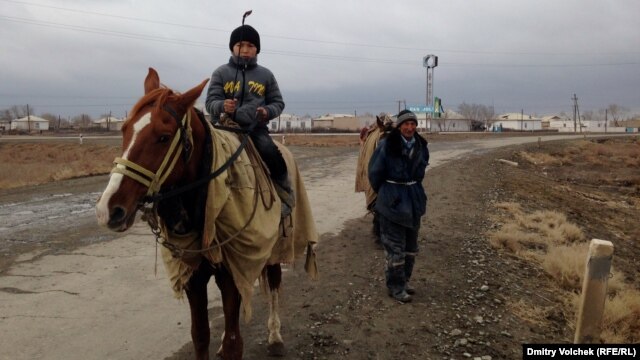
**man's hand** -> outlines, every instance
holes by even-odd
[[[223,104],[223,108],[224,112],[228,114],[232,114],[234,113],[236,109],[236,105],[238,101],[237,99],[225,99]]]

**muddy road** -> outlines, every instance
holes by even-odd
[[[188,303],[174,299],[147,226],[139,222],[126,234],[115,234],[96,226],[92,207],[107,181],[106,175],[58,182],[42,186],[0,192],[0,350],[0,359],[135,359],[190,358],[190,347]],[[354,283],[349,267],[356,265],[342,259],[336,250],[342,241],[349,241],[349,227],[364,228],[368,223],[364,206],[364,195],[353,192],[357,147],[302,147],[292,146],[307,188],[321,242],[318,250],[320,267],[339,267],[345,278],[336,280],[335,286]],[[430,144],[431,158],[430,171],[446,163],[474,156],[487,155],[496,148],[539,140],[538,136],[491,139],[435,142]],[[283,319],[283,336],[295,339],[293,348],[286,359],[317,358],[304,352],[306,338],[291,332],[286,322],[296,321],[293,315],[297,306],[306,306],[302,303],[283,300],[284,311],[290,311]],[[261,360],[265,341],[256,329],[266,327],[258,315],[247,328],[245,358]],[[216,330],[222,322],[219,299],[216,293],[215,282],[210,282],[210,320],[214,329],[212,333],[212,350],[218,349]],[[285,290],[289,278],[293,284],[304,284],[301,268],[291,267],[284,275]],[[374,355],[351,353],[351,359],[375,359]],[[380,288],[380,312],[389,305]],[[569,136],[542,137],[541,142],[575,137]],[[448,179],[442,176],[433,187],[445,187]],[[446,306],[446,293],[433,306]],[[323,255],[323,246],[335,249],[327,253],[332,259]],[[362,259],[349,259],[355,262],[371,261],[364,253]],[[365,281],[361,286],[369,287],[382,285]],[[321,341],[323,336],[316,333],[310,341]],[[425,226],[426,231],[441,231],[434,226]],[[403,358],[387,354],[379,359]],[[427,307],[418,304],[414,309],[422,311]],[[345,305],[351,299],[345,295]],[[326,289],[328,295],[334,289]]]

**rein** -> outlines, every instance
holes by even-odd
[[[219,129],[236,132],[242,134],[241,144],[223,165],[208,175],[188,184],[166,192],[160,192],[161,187],[166,179],[172,172],[181,153],[184,155],[185,163],[190,159],[193,150],[191,130],[191,112],[187,111],[181,121],[171,107],[164,106],[164,110],[171,114],[174,119],[178,122],[179,126],[168,151],[159,168],[155,173],[129,160],[117,157],[114,161],[116,165],[110,173],[120,173],[137,181],[148,188],[146,195],[142,200],[138,207],[143,212],[142,219],[147,222],[156,238],[156,243],[161,245],[170,250],[174,258],[181,258],[186,254],[202,254],[224,245],[240,235],[248,226],[256,214],[260,189],[257,175],[255,181],[255,188],[252,213],[244,226],[231,236],[206,248],[197,250],[183,249],[167,241],[162,232],[158,219],[157,207],[160,201],[176,196],[206,184],[227,170],[237,159],[245,148],[249,138],[248,134],[254,129],[255,123],[245,130],[226,126],[213,126]],[[206,128],[206,120],[200,119]],[[144,206],[151,202],[152,206]]]
[[[190,156],[192,147],[186,137],[186,128],[190,128],[191,117],[190,112],[187,112],[179,123],[180,127],[174,136],[169,149],[157,171],[155,173],[127,159],[116,157],[114,161],[116,165],[111,171],[111,173],[119,173],[132,179],[137,181],[148,188],[145,198],[153,196],[159,192],[162,185],[166,179],[171,173],[180,155],[183,151],[183,143],[188,145],[184,147],[190,149],[186,154],[187,160]]]
[[[117,165],[112,169],[111,173],[119,173],[129,177],[135,180],[148,188],[146,195],[142,200],[142,204],[158,202],[178,195],[206,184],[228,169],[231,165],[240,155],[246,146],[249,137],[248,135],[254,128],[256,124],[252,124],[247,130],[224,126],[213,126],[218,129],[236,132],[242,134],[242,139],[238,148],[222,166],[206,176],[186,185],[165,192],[161,192],[161,187],[166,179],[172,172],[180,153],[184,153],[185,163],[190,159],[193,148],[191,132],[191,114],[188,110],[180,122],[177,115],[173,110],[165,105],[164,110],[170,113],[180,126],[173,139],[169,149],[160,167],[155,173],[127,159],[117,157],[113,162]]]

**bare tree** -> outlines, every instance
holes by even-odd
[[[2,120],[7,122],[10,124],[13,119],[13,116],[10,110],[8,109],[4,109],[0,110],[0,120]]]
[[[493,106],[488,106],[480,104],[468,104],[464,102],[458,106],[458,110],[463,117],[472,121],[472,128],[480,128],[484,125],[484,129],[488,128],[490,120],[494,119],[495,115],[495,111]]]
[[[594,112],[592,111],[593,110],[583,111],[582,116],[583,120],[593,120],[596,118]]]
[[[21,118],[26,116],[30,113],[32,114],[34,113],[33,108],[31,108],[27,105],[12,105],[9,109],[10,112],[13,117],[13,119],[16,119]]]
[[[620,126],[619,121],[620,120],[621,120],[622,115],[630,111],[629,110],[629,109],[624,107],[617,104],[610,104],[607,108],[608,114],[612,116],[613,121],[613,125],[617,127]]]
[[[92,123],[92,119],[90,115],[86,114],[82,114],[76,116],[71,119],[72,124],[80,129],[84,129],[88,128],[91,124]]]

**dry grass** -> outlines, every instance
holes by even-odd
[[[534,165],[543,165],[541,166],[550,165],[563,165],[563,158],[558,156],[554,156],[550,154],[544,153],[532,153],[523,151],[519,153],[518,152],[518,156],[524,160]]]
[[[537,305],[532,304],[528,301],[521,299],[514,302],[507,302],[507,306],[511,311],[515,315],[531,324],[536,325],[542,326],[545,324],[545,320],[554,310],[555,306],[550,306],[544,307]]]
[[[640,343],[640,297],[637,290],[624,290],[619,292],[616,296],[607,301],[603,318],[603,323],[602,338],[606,339],[610,343]]]
[[[564,215],[554,211],[536,211],[530,214],[525,213],[520,204],[513,203],[501,203],[496,205],[501,214],[502,226],[488,235],[492,246],[509,251],[524,259],[535,262],[548,274],[554,285],[563,293],[560,297],[578,298],[577,294],[581,291],[585,270],[589,245],[581,229],[568,221]],[[640,335],[640,293],[623,281],[623,276],[612,267],[611,271],[612,275],[608,282],[608,292],[610,296],[605,309],[602,338],[607,343],[637,342]],[[526,320],[535,323],[544,318],[546,309],[533,307],[529,304],[512,304],[513,313]],[[568,301],[561,301],[564,305],[563,313],[569,317],[576,316],[577,300],[573,300],[574,306]]]
[[[0,148],[0,189],[7,189],[30,185],[36,185],[50,182],[79,177],[106,174],[111,170],[113,159],[120,154],[120,146],[115,146],[94,144],[60,143],[1,143]]]

